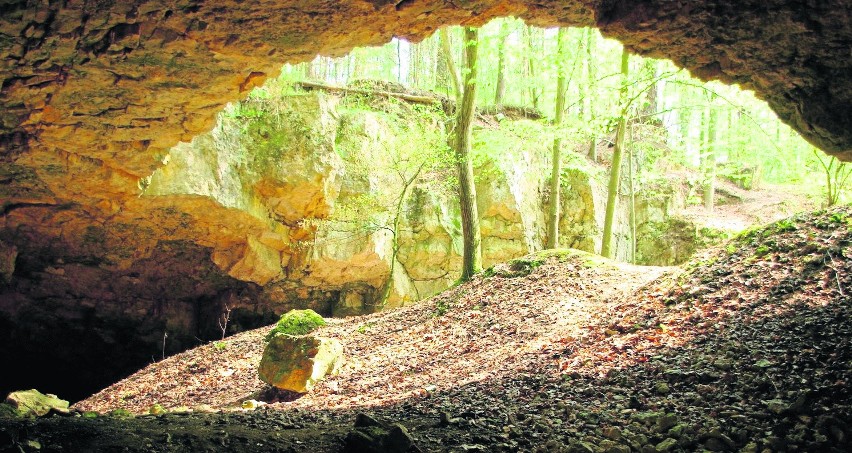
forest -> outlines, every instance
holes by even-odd
[[[475,452],[508,451],[607,453],[713,451],[761,452],[846,451],[852,446],[852,315],[852,206],[852,165],[824,153],[787,125],[757,95],[662,59],[640,57],[592,27],[540,28],[514,18],[497,18],[480,27],[445,26],[417,43],[396,37],[386,44],[289,65],[221,110],[208,131],[188,136],[156,156],[158,164],[133,177],[132,197],[119,208],[97,204],[112,213],[101,223],[69,223],[68,247],[25,245],[21,233],[1,233],[1,298],[35,303],[19,318],[0,319],[14,348],[1,358],[25,365],[2,385],[10,394],[0,408],[0,451],[214,451]],[[69,375],[67,383],[22,358],[57,342],[56,328],[89,350],[60,345],[44,359]]]

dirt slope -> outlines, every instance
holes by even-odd
[[[313,393],[295,400],[274,402],[255,411],[228,410],[218,413],[177,413],[121,419],[109,416],[2,422],[0,444],[21,445],[36,439],[43,448],[63,447],[67,451],[201,451],[338,451],[358,411],[405,425],[420,448],[427,451],[578,451],[582,452],[679,451],[849,451],[852,432],[852,259],[852,208],[847,207],[785,220],[741,235],[723,247],[709,252],[682,269],[645,268],[613,264],[582,254],[560,253],[548,259],[531,258],[406,309],[335,321],[321,332],[345,341],[350,362],[340,375],[321,384]],[[223,350],[210,345],[162,361],[78,404],[79,409],[104,411],[120,408],[142,413],[156,403],[168,408],[207,405],[219,408],[247,399],[264,387],[254,376],[265,329],[230,338]]]

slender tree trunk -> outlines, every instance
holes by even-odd
[[[627,115],[628,111],[627,98],[628,93],[627,78],[629,74],[629,55],[625,47],[622,52],[621,65],[622,83],[619,106],[620,110],[620,115],[618,120],[608,188],[608,193],[603,234],[601,249],[601,255],[607,258],[612,258],[613,255],[611,246],[612,242],[614,216],[618,197],[618,193],[620,178],[620,170],[623,152]]]
[[[472,121],[475,108],[475,99],[477,83],[477,67],[478,33],[477,29],[465,27],[464,31],[465,59],[464,91],[462,95],[461,107],[458,109],[456,129],[456,155],[459,177],[459,190],[462,221],[463,241],[463,260],[460,281],[467,281],[476,273],[480,271],[482,266],[481,241],[471,152],[472,148]]]
[[[501,25],[498,46],[498,54],[497,77],[496,83],[494,103],[497,108],[501,107],[505,96],[506,84],[506,70],[505,66],[506,62],[506,43],[509,32],[509,25],[507,20],[503,19]]]
[[[453,58],[453,54],[450,41],[449,31],[447,27],[445,27],[440,29],[440,35],[442,59],[444,61],[455,96],[458,101],[462,95],[461,79]]]
[[[595,80],[596,76],[593,58],[595,42],[595,30],[590,27],[586,29],[586,61],[588,88],[586,95],[588,99],[588,120],[587,124],[591,125],[595,119],[595,106],[592,100],[596,91],[596,85]],[[597,138],[593,127],[590,134],[588,156],[593,162],[597,162]]]
[[[420,85],[422,58],[420,54],[420,43],[416,44],[412,43],[409,46],[409,78],[412,87],[418,88]]]
[[[417,169],[413,175],[407,180],[403,178],[403,187],[396,205],[394,216],[392,231],[392,254],[390,264],[389,277],[382,289],[380,300],[383,307],[386,303],[390,296],[393,285],[395,268],[400,247],[399,240],[399,234],[404,204],[410,189],[419,176],[425,165],[425,160]]]
[[[540,91],[537,87],[535,81],[537,72],[537,68],[535,62],[536,56],[535,27],[527,25],[526,29],[527,41],[527,53],[526,57],[527,63],[527,83],[532,105],[537,111],[539,107],[539,101]]]
[[[360,51],[354,50],[351,53],[352,62],[350,82],[358,79],[363,78],[363,63],[362,61],[363,57]]]
[[[402,58],[402,52],[401,48],[402,44],[402,40],[397,38],[396,41],[396,50],[397,82],[401,84],[405,84],[407,82],[403,78],[403,74],[402,67],[403,63]]]
[[[714,105],[716,95],[711,93],[708,115],[705,155],[705,167],[703,195],[704,207],[707,212],[713,212],[714,208],[715,179],[716,167],[716,157],[715,152],[717,136],[717,117],[718,113]]]
[[[557,129],[552,148],[552,162],[550,186],[550,200],[548,212],[547,237],[546,248],[553,249],[558,247],[560,211],[560,194],[561,158],[562,132],[558,130],[563,121],[565,107],[566,87],[567,83],[565,67],[566,60],[565,39],[566,28],[559,28],[557,38],[558,45],[557,56],[558,71],[556,101],[554,123]]]
[[[314,80],[318,79],[319,75],[317,69],[318,60],[322,57],[317,57],[311,61],[306,63],[306,78],[310,80]]]
[[[439,87],[443,87],[444,85],[442,78],[445,77],[441,74],[442,68],[442,64],[440,56],[440,34],[438,33],[429,38],[430,44],[429,50],[431,58],[431,90],[438,91]]]
[[[634,163],[634,156],[632,146],[628,150],[628,175],[629,193],[630,207],[629,220],[631,235],[631,262],[636,265],[636,257],[637,241],[636,234],[637,230],[636,223],[635,192]],[[629,142],[633,143],[633,128],[630,127]]]

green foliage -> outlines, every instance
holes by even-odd
[[[793,218],[784,219],[777,221],[774,225],[775,231],[778,233],[793,231],[797,230],[797,227]]]
[[[17,417],[19,414],[17,410],[11,405],[6,403],[0,403],[0,418],[10,418]]]
[[[132,418],[133,414],[128,410],[120,408],[110,411],[107,415],[114,418],[123,419]]]
[[[282,315],[274,328],[269,332],[265,338],[267,342],[277,335],[283,335],[298,336],[307,334],[326,324],[325,320],[318,314],[309,308],[304,310],[292,310]]]
[[[766,255],[772,251],[772,248],[767,244],[762,244],[755,249],[755,256],[758,257],[762,257]]]
[[[370,328],[371,328],[376,324],[373,322],[367,322],[357,326],[359,327],[355,330],[359,333],[362,334],[367,334]]]
[[[449,304],[446,300],[442,299],[438,299],[436,302],[436,307],[433,313],[433,317],[440,317],[447,313],[450,308]]]
[[[214,341],[213,344],[214,348],[218,351],[223,351],[227,349],[228,345],[226,341]]]

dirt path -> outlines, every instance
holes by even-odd
[[[713,212],[709,213],[701,205],[693,205],[688,207],[683,211],[689,216],[695,218],[700,225],[731,232],[740,232],[756,225],[761,225],[782,219],[800,212],[811,212],[819,207],[816,201],[788,186],[773,185],[765,183],[755,190],[743,190],[731,183],[720,179],[717,183],[717,204]]]

